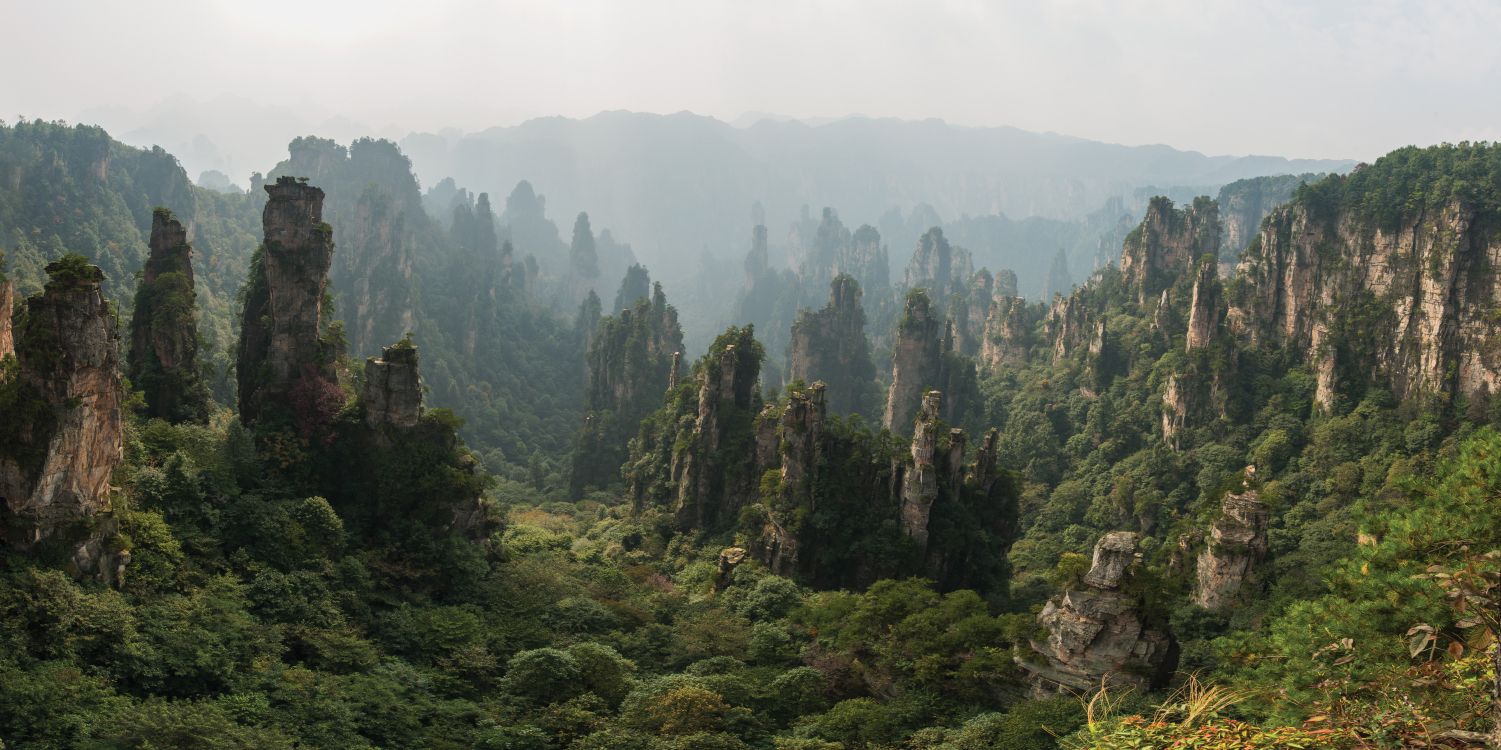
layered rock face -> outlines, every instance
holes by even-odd
[[[115,319],[100,289],[104,273],[77,256],[69,256],[46,267],[50,278],[42,294],[29,298],[15,335],[16,368],[0,402],[0,498],[4,504],[4,536],[7,543],[26,549],[45,542],[63,546],[76,573],[94,575],[107,582],[117,581],[124,557],[105,542],[113,529],[106,516],[110,508],[110,477],[122,459],[122,389],[118,371],[118,338]]]
[[[792,328],[790,363],[791,379],[807,382],[822,381],[829,385],[829,408],[838,413],[858,413],[874,415],[878,407],[876,401],[875,368],[870,355],[870,345],[865,332],[865,315],[861,303],[861,288],[853,277],[841,274],[831,282],[829,303],[822,310],[802,313]]]
[[[1037,658],[1020,662],[1032,675],[1034,693],[1040,696],[1073,692],[1093,692],[1103,685],[1142,690],[1161,684],[1172,671],[1176,657],[1171,636],[1144,623],[1138,598],[1122,590],[1128,585],[1137,552],[1138,534],[1119,531],[1106,534],[1095,545],[1092,566],[1079,586],[1049,600],[1037,620],[1048,633],[1047,641],[1030,644]]]
[[[1501,230],[1495,210],[1478,208],[1456,198],[1428,210],[1403,212],[1383,221],[1361,215],[1358,210],[1301,200],[1274,211],[1242,259],[1229,315],[1230,327],[1250,344],[1286,346],[1300,353],[1317,375],[1316,401],[1321,408],[1331,408],[1338,393],[1373,385],[1389,388],[1401,400],[1424,394],[1442,395],[1495,393],[1501,383],[1501,325],[1491,313],[1500,300],[1495,270],[1501,263]]]
[[[200,377],[197,359],[198,342],[192,252],[185,229],[168,210],[160,208],[154,212],[149,255],[136,293],[127,361],[129,377],[134,388],[141,390],[145,398],[147,415],[173,422],[206,420],[210,409],[210,396]]]
[[[384,348],[382,356],[368,358],[364,370],[365,380],[362,398],[366,425],[375,430],[383,426],[411,428],[420,420],[423,408],[423,391],[418,366],[418,350],[406,340]]]
[[[1268,547],[1267,528],[1271,513],[1255,489],[1245,488],[1241,492],[1228,494],[1222,502],[1221,515],[1210,525],[1208,543],[1197,559],[1194,603],[1207,610],[1220,611],[1234,603],[1251,571],[1265,557]]]
[[[1138,227],[1129,234],[1123,246],[1120,268],[1127,283],[1137,289],[1139,303],[1143,305],[1155,298],[1204,254],[1218,255],[1221,231],[1216,202],[1206,197],[1196,198],[1192,204],[1182,209],[1175,208],[1171,200],[1160,196],[1150,200],[1144,219]]]
[[[323,191],[293,177],[283,177],[265,188],[270,196],[263,213],[265,240],[257,263],[253,266],[244,305],[242,334],[238,356],[239,407],[242,420],[254,424],[269,406],[285,405],[285,395],[297,380],[310,380],[335,383],[331,354],[320,337],[321,308],[334,248],[332,228],[322,221]]]

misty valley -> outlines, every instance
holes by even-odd
[[[168,124],[126,135],[92,124],[26,117],[0,122],[0,749],[964,750],[1498,747],[1501,723],[1501,145],[1465,140],[1397,148],[1369,161],[1222,156],[932,120],[850,117],[824,122],[611,112],[492,128],[335,139],[314,132],[285,141],[280,160],[230,175],[202,141],[182,154],[140,140],[184,141]]]

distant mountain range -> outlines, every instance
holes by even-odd
[[[1241,178],[1275,174],[1348,171],[1354,162],[1257,156],[1210,156],[1160,145],[1125,146],[1004,127],[963,127],[936,120],[912,121],[858,117],[804,122],[772,114],[748,113],[730,123],[686,112],[664,115],[616,111],[581,119],[547,117],[476,132],[412,133],[398,140],[426,188],[449,176],[468,190],[490,192],[498,202],[524,178],[548,199],[549,214],[567,223],[577,211],[589,211],[596,226],[609,226],[659,278],[669,280],[697,273],[704,257],[738,260],[748,249],[753,205],[761,203],[774,252],[806,205],[814,217],[824,205],[834,207],[848,226],[893,224],[895,213],[937,218],[945,223],[1001,214],[1015,221],[1034,217],[1072,222],[1084,219],[1118,196],[1131,212],[1144,193],[1213,194],[1219,186]],[[180,157],[191,176],[215,168],[243,187],[251,171],[267,171],[285,155],[285,143],[298,134],[315,134],[345,142],[357,136],[395,137],[393,127],[371,128],[316,108],[265,107],[246,100],[222,97],[207,103],[174,98],[142,113],[99,110],[86,115],[136,146],[160,145]],[[910,253],[903,237],[891,236],[893,265],[903,264]],[[1050,257],[1058,248],[1037,248]]]
[[[449,176],[468,189],[505,195],[523,178],[548,198],[549,213],[566,218],[580,209],[633,245],[636,256],[666,279],[687,271],[702,254],[728,259],[740,259],[749,245],[753,204],[761,203],[774,245],[807,206],[816,215],[821,206],[835,207],[848,226],[878,225],[893,208],[905,213],[924,203],[944,221],[999,214],[1015,219],[1038,217],[1069,221],[1081,220],[1117,196],[1131,204],[1144,187],[1171,194],[1214,193],[1221,185],[1241,178],[1275,174],[1348,171],[1354,163],[1346,160],[1299,160],[1270,156],[1210,156],[1160,145],[1124,146],[1003,127],[979,128],[950,125],[938,120],[908,121],[854,117],[816,125],[764,116],[745,128],[690,113],[663,115],[606,111],[587,119],[543,118],[473,133],[411,134],[399,142],[425,185]],[[893,246],[893,260],[906,260],[909,248]],[[1057,248],[1038,248],[1050,256]]]

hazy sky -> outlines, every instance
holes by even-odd
[[[46,0],[4,0],[0,5],[0,115],[73,119],[104,108],[148,109],[168,97],[239,97],[265,106],[303,108],[317,118],[344,116],[384,135],[452,127],[474,130],[542,115],[584,116],[608,109],[666,112],[689,110],[731,121],[749,110],[815,118],[855,113],[916,119],[934,117],[964,125],[1008,125],[1128,144],[1161,143],[1213,153],[1366,158],[1408,143],[1501,138],[1501,3],[1475,0],[1356,2],[1263,0],[986,2],[979,0],[541,0],[486,2],[474,0]]]

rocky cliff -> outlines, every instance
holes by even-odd
[[[978,376],[974,359],[956,351],[952,324],[936,311],[925,289],[915,289],[908,292],[902,317],[898,323],[892,354],[892,380],[888,391],[882,425],[903,434],[918,412],[924,393],[929,389],[938,389],[945,394],[942,419],[955,424],[969,424],[977,412],[979,403]]]
[[[1202,608],[1213,611],[1223,610],[1235,602],[1252,571],[1264,558],[1268,549],[1267,528],[1271,513],[1256,490],[1246,486],[1240,491],[1227,494],[1222,503],[1220,515],[1210,525],[1207,543],[1197,560],[1194,602]]]
[[[0,361],[13,354],[14,350],[13,327],[12,316],[13,312],[15,287],[14,282],[6,279],[0,273]]]
[[[362,399],[366,425],[373,429],[389,426],[400,428],[411,428],[417,424],[423,412],[423,389],[418,367],[418,350],[406,338],[394,345],[385,347],[381,356],[368,358],[364,370],[364,384]]]
[[[322,304],[334,248],[332,227],[322,221],[323,191],[296,178],[283,177],[265,188],[270,196],[263,213],[265,240],[252,267],[245,297],[238,363],[239,407],[242,420],[249,425],[278,412],[284,417],[290,405],[288,395],[295,388],[314,392],[337,388],[333,365],[334,353],[322,337]]]
[[[122,388],[119,376],[117,320],[101,291],[103,272],[79,256],[70,255],[47,266],[48,281],[42,294],[29,298],[15,328],[15,367],[0,384],[0,500],[3,504],[3,535],[6,543],[25,550],[44,545],[61,553],[74,571],[114,583],[129,553],[111,542],[111,475],[122,460]]]
[[[149,245],[150,250],[135,297],[127,359],[128,373],[132,386],[144,394],[146,415],[174,422],[207,420],[210,409],[210,396],[201,378],[197,356],[198,340],[195,285],[192,261],[193,252],[184,227],[167,209],[159,208],[154,213]]]
[[[391,141],[363,138],[344,146],[328,139],[302,136],[289,143],[289,156],[268,174],[278,182],[291,175],[303,178],[327,191],[327,200],[318,202],[321,213],[334,227],[329,237],[340,249],[327,271],[327,286],[348,327],[346,332],[351,352],[358,356],[374,355],[387,343],[399,339],[415,328],[418,246],[431,255],[440,247],[440,235],[422,207],[420,191],[407,157]]]
[[[1277,207],[1290,201],[1299,186],[1318,177],[1312,174],[1267,176],[1239,180],[1221,187],[1216,200],[1223,228],[1219,258],[1224,262],[1233,263],[1259,231],[1262,221]]]
[[[946,589],[970,587],[988,591],[1004,590],[1008,575],[1005,554],[1017,532],[1017,484],[1013,475],[996,467],[995,431],[985,439],[972,464],[967,464],[965,433],[942,422],[942,393],[928,393],[912,440],[902,449],[885,433],[872,433],[857,424],[828,422],[828,387],[823,383],[793,384],[781,400],[763,406],[754,386],[757,344],[746,329],[730,329],[694,368],[694,377],[670,393],[667,405],[644,421],[625,467],[636,516],[669,519],[676,532],[740,533],[748,540],[747,551],[774,571],[822,587],[859,587],[881,578],[920,575],[934,578]]]
[[[1198,197],[1188,206],[1178,210],[1168,198],[1159,196],[1151,200],[1141,224],[1127,236],[1122,249],[1120,268],[1126,283],[1137,291],[1138,302],[1144,305],[1158,297],[1162,291],[1187,272],[1198,258],[1205,254],[1218,255],[1221,232],[1217,203],[1207,197]]]
[[[1034,692],[1039,696],[1075,692],[1094,692],[1103,686],[1141,690],[1162,685],[1176,665],[1176,650],[1170,635],[1144,621],[1140,596],[1130,590],[1138,548],[1138,534],[1119,531],[1106,534],[1095,545],[1091,568],[1078,585],[1047,601],[1037,621],[1047,634],[1046,641],[1032,643],[1033,656],[1021,660],[1021,664],[1032,676]]]
[[[600,487],[619,481],[619,468],[628,455],[627,444],[645,418],[662,405],[663,393],[674,387],[673,373],[683,345],[676,309],[669,304],[660,284],[655,284],[649,297],[635,299],[632,306],[600,320],[587,351],[587,376],[584,398],[586,412],[572,460],[570,487],[575,498],[591,487]]]
[[[856,413],[874,417],[879,408],[878,387],[875,382],[876,373],[865,328],[865,314],[861,302],[861,287],[852,276],[841,274],[830,283],[829,303],[819,311],[802,311],[792,328],[789,365],[792,380],[807,382],[822,381],[829,386],[829,409],[841,414]]]
[[[934,226],[921,236],[905,273],[905,286],[909,289],[926,288],[934,300],[946,300],[951,293],[961,291],[974,274],[972,257],[968,251],[951,245],[940,228]]]
[[[1186,348],[1190,351],[1207,346],[1218,336],[1226,313],[1220,281],[1216,270],[1217,264],[1212,257],[1205,256],[1196,263],[1186,334]]]
[[[990,306],[984,325],[978,355],[981,366],[991,371],[1007,367],[1019,367],[1026,362],[1033,343],[1033,332],[1036,322],[1035,314],[1026,301],[1012,294],[1002,294],[1002,288],[998,286],[995,298]]]
[[[1272,212],[1241,260],[1231,292],[1230,326],[1250,345],[1282,346],[1297,352],[1317,375],[1316,403],[1331,410],[1340,396],[1356,399],[1370,386],[1389,388],[1397,398],[1494,394],[1501,383],[1501,326],[1490,312],[1501,301],[1495,269],[1501,262],[1501,209],[1463,189],[1447,189],[1463,180],[1431,184],[1435,173],[1407,166],[1418,150],[1402,150],[1346,177],[1331,177],[1300,192],[1295,201]],[[1461,157],[1445,155],[1465,147],[1445,147],[1434,159]]]
[[[758,479],[752,427],[762,406],[758,383],[764,351],[750,328],[731,328],[717,338],[707,354],[694,366],[692,378],[669,395],[669,404],[651,419],[644,422],[624,471],[633,503],[638,512],[650,506],[668,507],[679,529],[721,529],[733,523],[740,508],[756,496]]]

